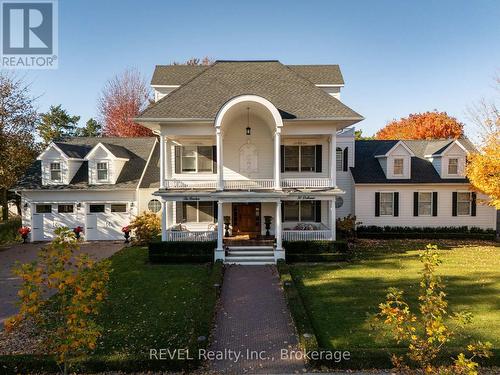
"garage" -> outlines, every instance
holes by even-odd
[[[57,204],[43,203],[35,203],[32,218],[33,221],[32,234],[33,241],[51,241],[54,237],[54,230],[59,227],[65,226],[71,229],[75,228],[77,226],[83,224],[78,222],[74,203],[61,203]]]
[[[122,228],[130,223],[130,216],[128,207],[128,203],[124,202],[110,203],[104,203],[99,202],[95,203],[88,203],[86,210],[86,227],[85,240],[118,240],[123,238]]]

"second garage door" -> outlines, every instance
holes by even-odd
[[[87,204],[86,221],[86,240],[116,240],[123,239],[123,234],[121,230],[124,226],[128,225],[130,221],[130,215],[128,211],[128,204],[124,202],[125,203],[91,203]]]

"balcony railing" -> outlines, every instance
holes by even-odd
[[[167,241],[199,241],[204,242],[213,241],[217,239],[217,231],[167,231]]]
[[[274,189],[274,179],[249,179],[247,180],[224,180],[224,189],[235,190],[249,190]],[[331,186],[331,180],[328,178],[286,178],[280,180],[281,186],[283,188],[326,188]],[[165,181],[165,187],[168,189],[217,189],[217,180],[192,180],[185,179],[179,180],[169,179]]]

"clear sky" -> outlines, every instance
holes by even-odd
[[[445,111],[467,123],[466,108],[480,98],[493,96],[493,76],[500,73],[500,0],[460,1],[389,0],[365,1],[290,1],[266,0],[229,1],[77,0],[59,0],[59,68],[54,71],[40,70],[26,72],[26,78],[33,83],[33,94],[40,95],[39,108],[43,112],[52,104],[61,104],[72,114],[82,116],[82,123],[96,114],[96,100],[105,81],[128,67],[137,67],[149,81],[155,64],[164,64],[207,55],[215,59],[276,59],[286,64],[340,64],[346,82],[341,100],[367,118],[357,126],[367,134],[372,134],[389,120],[417,112],[436,109]]]

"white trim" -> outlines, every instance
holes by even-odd
[[[382,155],[375,155],[375,158],[387,157],[391,154],[393,150],[397,148],[397,146],[402,145],[407,151],[410,155],[412,157],[416,156],[415,155],[409,147],[401,140],[400,140],[384,154]]]
[[[173,89],[180,87],[180,85],[165,85],[151,84],[151,87],[156,88],[156,87],[161,88],[175,88]]]
[[[470,152],[458,141],[460,140],[453,140],[442,152],[438,154],[434,154],[424,155],[424,157],[429,158],[437,157],[441,157],[444,156],[452,145],[457,144],[464,152],[464,153],[468,154]]]
[[[335,84],[325,83],[323,84],[315,84],[316,87],[343,87],[346,85],[342,84]]]

